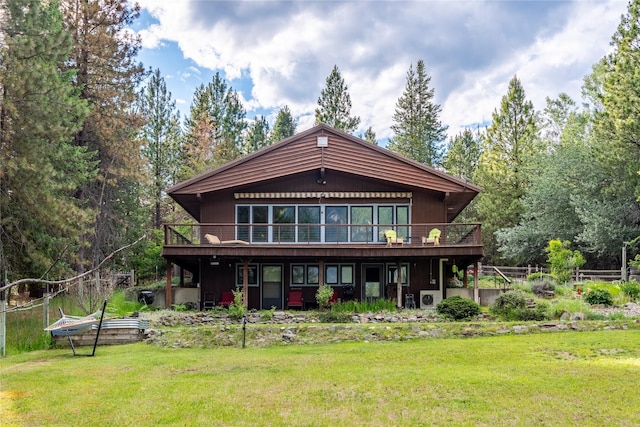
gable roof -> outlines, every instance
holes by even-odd
[[[468,182],[445,173],[333,128],[323,123],[253,153],[191,178],[168,189],[167,193],[195,218],[199,218],[199,196],[206,193],[262,182],[273,179],[315,170],[334,170],[410,187],[432,190],[443,193],[449,207],[448,220],[452,220],[479,192],[480,188]],[[326,136],[328,143],[326,147],[318,147],[317,136]]]

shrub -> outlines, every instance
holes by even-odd
[[[457,296],[453,296],[440,302],[436,307],[437,313],[447,318],[458,320],[468,319],[478,315],[481,312],[480,307],[475,301]]]
[[[397,307],[395,301],[384,299],[374,299],[376,300],[352,301],[345,301],[333,304],[331,310],[335,312],[359,313],[389,311],[388,312],[396,311]]]
[[[533,294],[534,294],[539,297],[545,297],[547,292],[555,292],[556,288],[554,284],[547,281],[539,281],[532,284],[531,287]]]
[[[613,299],[611,293],[608,289],[598,288],[591,288],[584,294],[584,298],[586,302],[592,305],[597,304],[609,305],[613,305]]]
[[[334,291],[331,286],[325,284],[325,285],[320,286],[316,292],[316,300],[318,304],[321,309],[326,307],[329,305],[329,301],[333,295]]]
[[[547,262],[550,264],[552,274],[557,277],[559,283],[567,283],[571,278],[571,276],[576,267],[581,267],[585,264],[585,260],[582,255],[578,250],[570,250],[569,248],[571,243],[568,241],[562,241],[558,239],[549,240],[549,244],[545,250],[548,254]]]
[[[524,293],[517,291],[509,291],[502,294],[498,296],[493,304],[490,308],[490,311],[495,314],[500,315],[508,312],[515,309],[525,308],[526,300]]]
[[[620,285],[621,291],[629,297],[631,301],[637,301],[640,297],[640,283],[634,280],[635,281],[626,282]]]
[[[244,317],[245,313],[245,307],[243,301],[243,291],[233,291],[234,297],[234,302],[229,305],[228,312],[229,316],[234,319],[238,320]]]
[[[342,312],[337,312],[333,311],[323,311],[318,313],[318,321],[322,323],[348,323],[352,322],[352,317],[350,314]]]

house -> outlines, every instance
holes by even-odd
[[[314,307],[316,290],[322,282],[332,286],[339,300],[393,299],[399,306],[434,307],[445,295],[445,283],[453,275],[454,265],[461,269],[478,261],[483,255],[480,224],[464,224],[452,222],[480,191],[477,186],[322,124],[239,159],[185,181],[167,190],[168,194],[194,218],[194,224],[166,224],[163,255],[168,262],[167,283],[170,291],[173,265],[189,271],[199,287],[200,307],[212,306],[231,290],[242,290],[245,304],[250,309],[287,308],[289,292],[301,290],[305,308]],[[165,292],[167,306],[171,306],[171,292]]]

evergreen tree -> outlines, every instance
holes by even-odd
[[[256,116],[248,130],[243,149],[243,154],[249,154],[269,145],[269,124],[264,116]]]
[[[339,71],[338,67],[334,64],[334,68],[326,80],[326,87],[322,90],[317,102],[318,106],[315,111],[315,124],[324,123],[347,133],[351,133],[356,130],[360,122],[360,117],[351,117],[351,101],[347,86]]]
[[[223,164],[236,158],[240,155],[242,144],[242,136],[247,126],[245,119],[246,113],[237,93],[223,80],[219,73],[216,73],[211,82],[196,89],[190,109],[190,113],[186,121],[185,156],[185,166],[180,177],[185,178]]]
[[[140,46],[140,40],[130,29],[139,12],[139,5],[130,6],[128,0],[61,0],[65,27],[73,37],[73,50],[67,66],[77,71],[75,82],[83,100],[88,102],[91,112],[74,138],[74,144],[78,147],[84,147],[94,154],[100,172],[96,179],[80,187],[76,193],[79,202],[94,210],[93,230],[85,235],[85,243],[77,253],[79,258],[76,267],[80,272],[88,265],[94,266],[115,249],[133,240],[142,233],[144,217],[140,198],[131,194],[132,188],[136,188],[142,177],[142,159],[137,137],[142,118],[135,113],[136,91],[144,76],[144,68],[135,59]],[[122,206],[128,200],[132,206]]]
[[[502,99],[500,109],[494,112],[492,123],[484,135],[481,155],[475,177],[475,181],[483,190],[478,199],[478,213],[483,225],[484,246],[488,256],[496,256],[496,243],[494,234],[497,230],[512,227],[520,221],[523,213],[522,199],[528,189],[533,171],[531,170],[532,160],[540,151],[537,136],[536,115],[531,101],[526,100],[524,89],[515,75],[509,83],[508,92]]]
[[[469,129],[465,129],[449,141],[447,152],[444,158],[443,166],[448,173],[468,181],[472,180],[476,171],[481,151],[481,140],[479,132],[475,134]],[[477,205],[476,198],[456,217],[456,222],[465,223],[478,222]]]
[[[575,101],[565,93],[561,93],[557,99],[552,99],[546,96],[546,106],[542,114],[541,133],[542,139],[548,146],[557,145],[560,141],[564,129],[567,123],[576,112],[577,108]]]
[[[289,108],[286,105],[278,112],[273,129],[270,134],[269,139],[271,144],[278,142],[288,137],[293,136],[296,132],[296,124],[295,120],[292,115]]]
[[[150,198],[154,208],[153,219],[154,228],[160,229],[163,217],[162,210],[165,189],[177,182],[177,171],[179,167],[181,142],[180,116],[170,92],[167,89],[166,82],[157,68],[153,73],[148,83],[139,96],[139,111],[146,121],[140,132],[142,151],[148,176],[151,182]]]
[[[394,123],[391,128],[395,134],[388,145],[388,149],[424,164],[431,166],[439,166],[442,160],[442,146],[446,136],[447,126],[443,126],[439,119],[441,111],[441,106],[433,102],[434,90],[429,88],[431,77],[427,75],[425,68],[424,61],[418,60],[415,72],[411,63],[407,76],[407,81],[405,89],[402,95],[398,100],[393,118]]]
[[[361,139],[363,139],[375,145],[378,145],[376,134],[373,130],[371,126],[365,131],[365,132],[363,136],[361,136]]]
[[[601,160],[614,172],[616,181],[602,191],[617,192],[620,185],[634,187],[636,196],[640,196],[640,177],[638,173],[640,169],[640,112],[637,107],[640,103],[640,75],[638,71],[640,64],[640,0],[633,0],[629,3],[626,15],[622,16],[621,21],[612,39],[613,52],[604,59],[605,71],[601,95],[603,111],[596,116],[596,134],[599,141],[599,151]]]
[[[530,184],[522,200],[523,212],[519,224],[497,231],[497,238],[499,249],[503,256],[519,264],[537,263],[541,264],[545,262],[545,247],[550,239],[577,240],[584,228],[579,211],[587,193],[592,193],[589,189],[602,179],[602,170],[594,159],[588,143],[589,135],[589,122],[587,114],[571,113],[562,128],[557,129],[561,132],[561,137],[551,136],[559,142],[554,145],[554,149],[542,152],[534,159],[532,169],[539,172],[532,176]],[[590,245],[583,242],[581,249],[585,249]]]
[[[443,162],[443,166],[448,173],[469,181],[473,179],[478,163],[481,152],[481,143],[479,134],[474,134],[470,129],[466,129],[457,135],[449,140],[448,149]]]
[[[12,278],[40,276],[50,267],[49,275],[58,278],[69,264],[69,255],[80,245],[80,237],[88,225],[90,216],[74,197],[75,190],[94,176],[95,169],[86,148],[72,146],[73,137],[89,113],[86,102],[80,99],[80,90],[73,86],[74,70],[61,71],[61,67],[67,62],[72,48],[71,37],[63,28],[58,1],[43,2],[39,0],[8,0],[2,3],[1,15],[5,18],[1,24],[0,101],[0,274],[7,272]]]

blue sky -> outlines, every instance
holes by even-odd
[[[453,136],[464,128],[487,124],[506,92],[509,80],[515,75],[521,80],[527,96],[538,110],[544,109],[546,97],[554,98],[563,92],[580,102],[582,81],[594,64],[610,50],[610,39],[627,7],[626,0],[592,1],[510,1],[506,0],[426,1],[289,1],[137,0],[142,8],[141,18],[135,25],[143,44],[139,59],[149,68],[159,68],[183,116],[187,114],[196,87],[209,82],[217,71],[241,94],[248,119],[264,114],[271,123],[282,106],[287,105],[297,120],[299,132],[313,126],[316,102],[333,66],[337,65],[347,85],[352,103],[352,114],[362,118],[358,135],[371,126],[381,141],[391,137],[392,118],[397,99],[402,95],[409,66],[423,59],[437,103],[442,107],[441,121],[449,127],[448,136]]]

